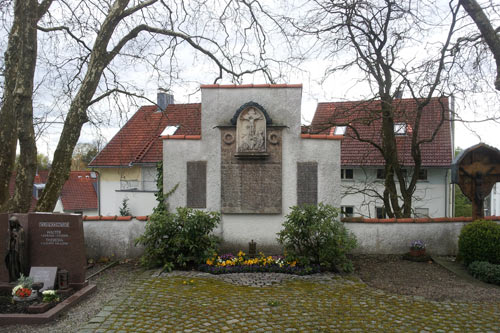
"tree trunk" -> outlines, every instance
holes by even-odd
[[[490,21],[478,3],[474,0],[460,0],[460,4],[464,7],[468,14],[473,20],[478,28],[483,38],[493,54],[496,62],[497,72],[495,83],[495,88],[500,91],[500,38],[493,27]]]
[[[30,209],[33,183],[36,171],[36,158],[37,154],[33,122],[33,108],[32,104],[33,84],[37,54],[37,23],[40,17],[39,8],[37,0],[15,1],[15,21],[9,37],[9,48],[6,53],[6,88],[4,96],[5,100],[4,106],[6,123],[14,126],[8,130],[4,127],[0,128],[0,136],[6,139],[8,143],[0,153],[0,165],[5,167],[0,177],[2,205],[1,211],[18,212],[26,212]],[[13,197],[8,200],[5,199],[5,185],[10,179],[15,159],[15,151],[18,137],[20,141],[20,157],[16,177],[16,185]],[[11,38],[13,47],[11,50]]]
[[[33,185],[37,164],[37,153],[34,129],[33,126],[33,107],[32,103],[34,75],[35,71],[37,55],[37,33],[38,11],[34,10],[26,10],[25,15],[26,15],[22,33],[22,40],[23,46],[18,60],[19,64],[19,68],[14,96],[17,113],[17,128],[20,147],[20,157],[16,177],[16,186],[14,195],[10,201],[9,210],[13,212],[28,212],[31,202],[31,198],[33,191]],[[24,2],[27,8],[37,8],[38,4],[37,0],[25,0]]]
[[[14,22],[9,34],[8,45],[5,55],[5,80],[2,106],[0,110],[0,148],[0,211],[3,211],[7,201],[10,197],[9,190],[9,184],[14,166],[17,140],[17,129],[16,110],[14,106],[14,91],[16,84],[16,77],[18,66],[17,56],[20,50],[21,25],[24,20],[24,10],[23,1],[16,1],[14,5]]]
[[[113,4],[97,35],[95,43],[91,53],[88,69],[83,80],[79,90],[71,104],[63,128],[54,156],[51,171],[47,183],[40,199],[37,204],[36,210],[41,211],[50,212],[54,209],[63,186],[69,176],[71,169],[71,161],[73,152],[79,138],[82,127],[88,121],[87,110],[98,86],[102,73],[106,67],[116,55],[116,53],[108,53],[107,48],[116,27],[121,19],[129,0],[116,0]]]

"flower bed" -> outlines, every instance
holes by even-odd
[[[241,251],[235,256],[231,253],[230,253],[208,259],[205,264],[200,265],[198,269],[201,271],[213,274],[241,273],[254,272],[266,272],[281,273],[303,275],[317,273],[321,271],[319,265],[315,265],[306,267],[299,265],[296,261],[288,262],[281,256],[266,256],[260,252],[258,257],[252,258]]]

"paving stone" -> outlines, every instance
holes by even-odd
[[[282,274],[256,273],[230,274],[216,276],[194,271],[190,272],[175,272],[158,276],[145,275],[139,278],[108,303],[83,329],[90,331],[108,331],[115,330],[144,332],[161,331],[196,332],[251,331],[257,332],[276,331],[305,331],[316,332],[339,331],[363,332],[370,331],[425,332],[499,331],[500,303],[435,302],[416,297],[389,294],[369,287],[354,277],[340,277],[333,274],[318,274],[304,277]],[[188,279],[194,283],[187,285],[182,283]],[[270,301],[279,303],[275,306],[269,306]]]

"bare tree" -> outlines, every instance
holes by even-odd
[[[493,55],[496,62],[496,72],[495,88],[500,91],[500,27],[494,28],[488,17],[476,0],[460,0],[460,3],[464,8],[475,23],[479,31],[481,36],[484,41],[488,46]]]
[[[260,72],[272,83],[272,76],[266,66],[268,43],[265,30],[258,20],[258,3],[228,0],[221,7],[219,2],[195,1],[185,2],[149,0],[119,0],[94,2],[63,0],[56,1],[41,21],[42,8],[46,11],[52,1],[45,1],[39,6],[35,0],[31,0],[31,6],[21,1],[15,2],[24,4],[22,10],[25,15],[35,15],[36,19],[31,27],[43,32],[43,54],[39,58],[39,63],[50,69],[46,83],[63,88],[66,103],[60,103],[62,108],[67,107],[64,117],[64,126],[53,158],[52,167],[45,189],[36,207],[37,211],[52,211],[55,205],[61,189],[69,175],[73,150],[78,141],[83,125],[95,116],[99,103],[122,94],[139,98],[142,93],[133,90],[131,86],[123,82],[124,63],[133,67],[139,63],[153,68],[158,74],[167,76],[166,82],[176,78],[178,66],[177,57],[193,56],[193,63],[200,63],[199,56],[210,61],[217,68],[214,83],[227,75],[237,82],[245,75]],[[33,117],[17,122],[25,132],[30,131],[29,148],[35,152],[34,164],[26,164],[25,171],[34,172],[36,164],[36,149],[33,132]],[[10,150],[0,152],[5,160],[10,161],[9,157],[15,149],[16,135],[5,126],[0,132]],[[1,189],[5,189],[12,170],[12,166],[3,167],[0,176]],[[33,38],[23,40],[29,48],[36,50],[36,33]],[[6,55],[6,71],[18,72]],[[16,204],[9,206],[8,210],[25,211],[23,207]],[[27,192],[18,197],[29,203],[29,196]],[[36,52],[34,52],[30,63],[34,72]],[[0,200],[0,205],[6,202],[5,190]],[[33,92],[33,76],[28,80],[31,85],[29,91]],[[19,138],[27,136],[19,130]],[[19,24],[15,24],[12,29],[19,29]],[[21,149],[29,144],[21,143]],[[16,37],[11,32],[10,39]],[[17,61],[22,65],[28,63]]]
[[[420,136],[423,111],[433,98],[445,94],[447,74],[453,63],[453,55],[449,52],[459,9],[456,5],[449,4],[448,26],[442,41],[436,41],[432,44],[423,42],[426,38],[434,38],[431,30],[440,28],[439,23],[425,20],[430,16],[424,10],[431,10],[432,6],[424,6],[420,3],[387,0],[373,1],[328,1],[316,0],[300,18],[288,18],[287,22],[291,23],[299,37],[316,37],[314,48],[319,50],[318,55],[327,57],[334,64],[326,71],[326,76],[355,67],[363,75],[361,80],[368,85],[372,93],[369,99],[370,111],[362,115],[348,108],[341,113],[339,119],[331,119],[317,130],[322,130],[333,125],[347,126],[355,138],[374,147],[383,158],[385,165],[384,190],[381,194],[388,217],[409,217],[412,212],[412,203],[422,162],[421,147],[434,139],[443,124],[447,124],[449,118],[445,111],[446,107],[442,107],[440,119],[432,133],[427,136]],[[413,174],[404,174],[405,166],[396,141],[395,124],[403,119],[412,129],[410,154],[412,159]],[[381,122],[381,132],[374,137],[367,137],[357,130],[357,123],[369,124],[371,122]],[[409,112],[397,104],[404,89],[415,103],[415,110]],[[402,56],[410,50],[419,50],[427,47],[427,56]]]
[[[25,212],[29,209],[33,183],[37,164],[37,154],[33,124],[33,106],[32,102],[33,90],[33,84],[37,55],[37,23],[50,7],[52,0],[44,0],[40,4],[35,0],[15,0],[14,5],[14,17],[4,61],[4,71],[5,81],[3,93],[2,107],[0,111],[0,167],[0,210]],[[9,200],[8,186],[15,162],[16,145],[18,138],[20,145],[20,157],[16,177],[16,185],[13,197]]]

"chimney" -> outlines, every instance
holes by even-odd
[[[159,110],[157,111],[165,111],[166,107],[170,104],[174,104],[174,96],[170,94],[168,94],[164,92],[158,92],[157,95],[157,103],[159,107]]]

